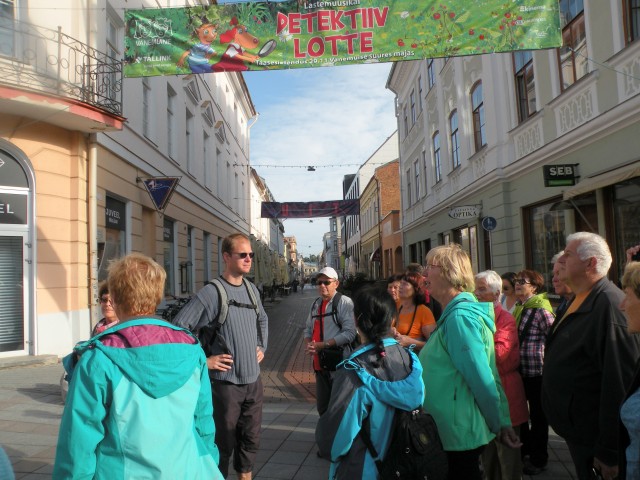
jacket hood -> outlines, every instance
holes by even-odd
[[[476,317],[482,320],[490,330],[491,332],[495,333],[495,316],[493,303],[489,302],[478,302],[476,298],[473,294],[466,292],[462,292],[452,299],[442,313],[440,320],[437,322],[438,328],[446,322],[448,317],[452,314],[458,316],[458,312],[462,311],[466,312],[465,315]],[[453,312],[454,308],[457,311]]]
[[[355,369],[358,376],[365,386],[370,389],[374,397],[387,404],[395,408],[406,410],[412,410],[422,404],[424,397],[424,384],[422,380],[422,367],[416,355],[411,351],[409,351],[412,362],[411,371],[408,376],[401,380],[393,381],[380,380],[369,373],[365,369],[354,362],[347,360],[345,363],[345,368],[351,368]],[[384,342],[385,347],[398,343],[392,339],[385,339]]]
[[[94,348],[102,352],[109,360],[113,362],[126,378],[137,385],[143,392],[153,398],[160,398],[170,394],[183,386],[193,375],[196,368],[202,368],[203,352],[196,338],[188,331],[160,320],[148,319],[126,322],[104,332],[108,334],[117,331],[119,336],[133,343],[134,337],[139,335],[129,327],[137,325],[156,325],[168,328],[174,331],[182,331],[193,337],[194,343],[154,343],[146,345],[124,348],[105,345],[100,339],[101,335],[90,341]]]

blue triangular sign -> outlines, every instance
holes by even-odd
[[[154,177],[143,180],[144,185],[156,207],[157,210],[162,211],[165,209],[173,192],[177,185],[181,177]]]

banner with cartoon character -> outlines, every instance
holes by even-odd
[[[126,31],[124,72],[126,77],[134,77],[234,71],[284,69],[398,61],[560,47],[562,43],[558,0],[294,0],[279,2],[253,2],[180,8],[129,10],[125,12]]]

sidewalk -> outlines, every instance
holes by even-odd
[[[325,480],[328,476],[328,462],[317,458],[314,435],[317,418],[314,398],[315,382],[309,357],[305,355],[302,346],[302,331],[309,307],[316,296],[316,288],[307,286],[303,293],[297,292],[264,304],[270,320],[269,347],[262,365],[262,377],[265,388],[265,400],[261,446],[254,475],[255,480]],[[62,371],[61,365],[37,365],[0,369],[0,443],[12,460],[17,479],[43,480],[51,477],[58,431],[63,405],[61,401],[59,381]],[[543,474],[524,478],[528,480],[562,480],[576,478],[566,445],[561,439],[552,434],[550,438],[550,459],[548,468]],[[236,476],[232,473],[228,479],[235,480]]]

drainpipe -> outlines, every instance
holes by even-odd
[[[97,254],[98,250],[97,239],[97,180],[98,152],[97,137],[95,133],[89,135],[88,170],[88,222],[89,278],[88,301],[90,312],[90,319],[89,331],[97,321],[98,317],[98,307],[95,301],[98,293],[97,274]]]

